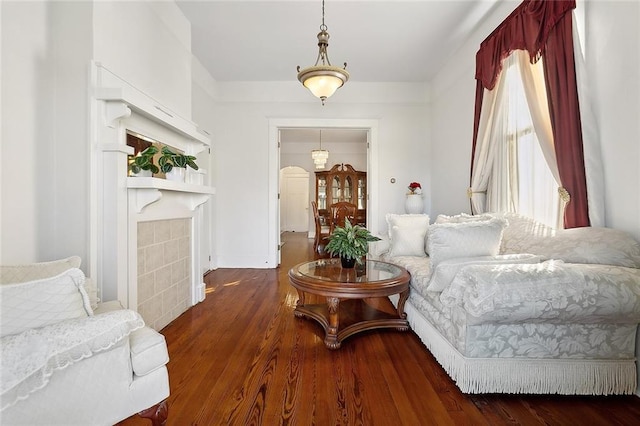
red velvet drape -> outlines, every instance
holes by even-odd
[[[473,175],[473,164],[484,89],[492,90],[498,76],[502,69],[502,62],[513,50],[528,50],[533,64],[540,56],[544,58],[543,65],[558,167],[562,183],[571,196],[571,200],[567,206],[564,220],[566,228],[589,226],[586,183],[582,137],[573,48],[571,10],[575,8],[575,0],[525,0],[496,29],[489,37],[482,42],[476,57],[476,77],[477,83],[471,170]]]

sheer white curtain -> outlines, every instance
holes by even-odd
[[[503,61],[503,68],[493,91],[485,90],[474,159],[474,170],[469,191],[474,214],[486,211],[508,212],[519,212],[554,227],[562,227],[562,215],[565,205],[557,191],[561,184],[558,171],[543,73],[540,60],[531,65],[527,51],[517,50]]]
[[[536,218],[549,225],[558,228],[563,228],[563,216],[566,205],[569,200],[566,191],[562,189],[562,185],[558,169],[546,90],[542,65],[543,58],[532,65],[527,51],[517,50],[510,55],[518,62],[516,68],[519,72],[535,134],[549,171],[555,182],[558,193],[553,192],[549,194],[549,198],[540,198],[542,192],[538,190],[538,212],[534,214]],[[537,166],[539,186],[547,185],[544,181],[551,183],[543,171],[542,165]],[[536,153],[532,152],[532,163],[536,163]]]
[[[504,80],[502,72],[498,77],[493,90],[484,90],[480,120],[478,127],[478,134],[473,161],[473,173],[471,179],[471,184],[468,193],[471,202],[472,212],[476,214],[488,211],[499,211],[492,205],[487,206],[487,191],[492,174],[495,154],[500,138],[504,137],[505,118],[501,109],[503,105]]]

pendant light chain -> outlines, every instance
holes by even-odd
[[[320,27],[320,30],[323,31],[327,31],[328,28],[327,27],[325,24],[325,4],[324,0],[322,2],[322,23]]]

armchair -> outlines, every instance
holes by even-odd
[[[166,365],[169,359],[164,336],[145,326],[143,320],[137,312],[125,309],[116,301],[99,304],[94,291],[86,292],[85,278],[80,268],[80,258],[75,256],[57,261],[25,265],[0,267],[0,317],[1,351],[0,416],[3,424],[54,425],[112,425],[135,414],[151,419],[153,425],[164,425],[168,414],[166,400],[169,395],[169,385]]]

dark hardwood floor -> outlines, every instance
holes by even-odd
[[[640,399],[636,396],[589,397],[509,395],[463,395],[414,334],[383,330],[364,333],[347,339],[339,350],[331,351],[324,346],[322,327],[314,321],[295,318],[293,312],[298,293],[288,284],[287,271],[294,264],[313,258],[313,249],[305,233],[288,233],[283,237],[282,266],[275,270],[249,269],[220,269],[206,275],[207,299],[190,309],[161,331],[167,339],[171,361],[168,365],[171,390],[168,425],[526,425],[640,425]],[[149,422],[134,415],[120,425],[143,425]]]

